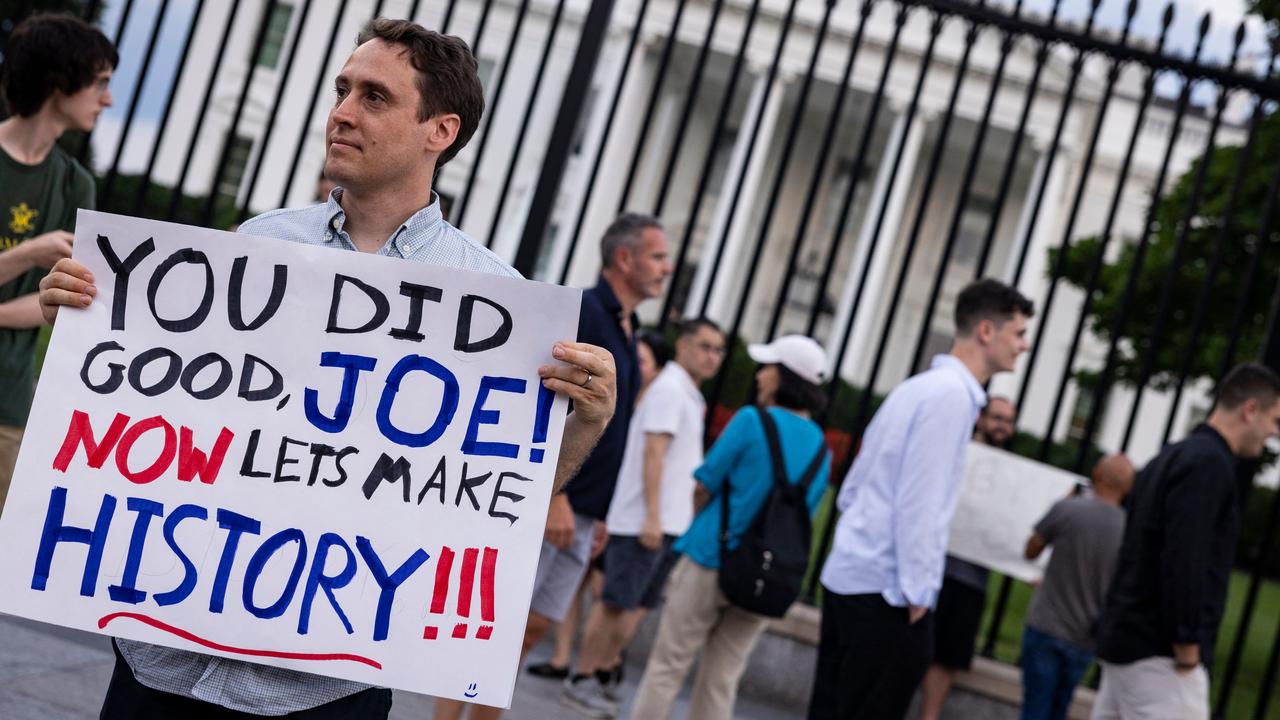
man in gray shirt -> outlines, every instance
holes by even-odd
[[[1125,516],[1120,504],[1132,487],[1135,469],[1124,455],[1105,456],[1095,467],[1092,474],[1093,496],[1068,498],[1057,502],[1037,524],[1023,551],[1028,560],[1035,560],[1049,545],[1054,547],[1046,572],[1028,610],[1021,657],[1024,693],[1022,720],[1060,720],[1066,718],[1075,687],[1093,659],[1095,627],[1116,563],[1123,536]]]

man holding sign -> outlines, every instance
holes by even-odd
[[[442,219],[438,198],[430,187],[437,168],[458,153],[478,125],[483,110],[483,92],[470,48],[457,38],[428,31],[410,21],[374,19],[358,37],[358,46],[335,81],[336,102],[329,113],[325,174],[340,186],[324,204],[298,210],[281,210],[250,219],[241,231],[330,248],[354,251],[516,278],[514,270]],[[117,641],[120,660],[102,710],[103,718],[240,717],[242,713],[296,718],[386,718],[391,704],[390,691],[372,687],[371,684],[127,640]],[[565,423],[553,485],[559,487],[573,475],[612,416],[615,390],[614,361],[605,350],[586,344],[561,341],[551,353],[562,365],[546,365],[537,370],[543,387],[574,402],[574,412]],[[40,299],[45,318],[52,323],[60,306],[89,308],[98,292],[93,275],[85,265],[69,259],[58,263],[41,283]],[[316,398],[308,388],[307,419],[326,432],[338,432],[363,397],[358,397],[353,379],[364,368],[357,354],[327,353],[322,365],[344,368],[342,399],[332,418],[316,410]],[[409,504],[409,479],[404,458],[393,464],[385,454],[363,485],[364,498],[398,503],[398,491],[385,485],[401,483]],[[373,640],[385,640],[391,596],[384,591],[406,579],[380,566],[370,542],[361,537],[360,554],[383,590]],[[407,328],[392,330],[391,337],[412,342],[421,323],[424,301],[439,303],[439,290],[403,281],[399,290],[411,301]],[[319,588],[352,633],[332,590],[351,582],[351,574],[328,575],[319,549],[307,583],[311,599]],[[486,547],[480,573],[476,573],[478,548],[468,548],[461,567],[472,567],[472,574],[462,576],[468,594],[477,574],[479,585],[491,587],[481,603],[492,606],[493,559],[498,551]],[[302,488],[315,484],[316,464],[306,485],[282,468],[298,462],[297,473],[308,463],[287,457],[291,443],[303,444],[283,437],[274,473],[274,483],[293,482]],[[475,404],[466,436],[468,445],[506,446],[497,442],[477,442],[474,431],[479,425],[496,425],[497,410],[484,409],[485,386]],[[231,533],[256,534],[254,519],[219,509],[221,528],[228,528],[227,548],[234,553]],[[401,446],[430,444],[397,430],[389,407],[379,406],[378,428]],[[342,327],[336,314],[341,283],[336,278],[328,333],[361,332]],[[112,596],[138,591],[127,586],[138,574],[131,544],[124,587],[112,586]],[[464,497],[477,504],[465,467],[454,506],[469,509]],[[447,547],[436,558],[436,586],[450,579]],[[421,363],[433,362],[422,356],[405,356],[420,365],[409,368],[452,377],[447,369]],[[127,271],[138,264],[131,254],[111,267],[116,270],[116,288]],[[64,526],[51,547],[61,542],[82,542],[78,528]],[[254,477],[270,476],[253,470],[255,435],[241,472]],[[419,549],[400,569],[411,575],[427,554]],[[253,605],[253,561],[245,581],[245,608]],[[351,559],[351,550],[336,532],[320,537],[320,545],[340,543]],[[494,509],[501,493],[494,487],[488,518],[511,518]],[[471,331],[460,314],[457,340],[463,347]],[[317,464],[335,448],[311,444]],[[384,404],[400,387],[389,375],[383,395]],[[152,314],[161,320],[154,299],[159,269],[149,288]],[[176,508],[165,521],[167,539],[173,547],[170,521],[185,507]],[[306,632],[307,601],[305,598],[298,633]],[[435,475],[418,497],[418,506],[429,495]],[[146,502],[128,504],[141,519]],[[518,392],[496,383],[486,388],[495,392]],[[260,619],[273,617],[274,606],[255,613]],[[298,585],[296,569],[282,599]],[[347,277],[349,286],[368,289],[364,282]],[[174,254],[187,262],[202,253]],[[130,383],[136,388],[144,382],[131,372]],[[191,378],[183,379],[188,395],[193,393]],[[128,461],[116,458],[123,472],[129,470]],[[420,632],[434,640],[434,626]],[[241,393],[253,394],[242,378]],[[277,532],[263,547],[286,534]]]

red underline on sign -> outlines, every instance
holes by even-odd
[[[226,645],[203,638],[188,631],[143,614],[124,612],[105,615],[97,621],[99,629],[105,628],[109,623],[118,618],[126,618],[136,620],[150,626],[211,649],[248,656],[317,661],[344,660],[366,664],[376,669],[383,669],[379,662],[363,656],[344,653],[306,653],[244,648]]]

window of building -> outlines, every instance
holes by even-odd
[[[266,31],[256,59],[256,65],[270,69],[276,68],[280,60],[294,10],[292,4],[277,2],[272,8],[271,13],[267,20]]]
[[[1096,396],[1093,381],[1086,384],[1079,383],[1068,430],[1068,437],[1076,442],[1081,441],[1085,438],[1089,417],[1094,411]],[[1095,431],[1095,438],[1104,425],[1107,408],[1107,398],[1103,397],[1101,401],[1102,405],[1098,412],[1098,419]]]
[[[956,243],[953,249],[953,260],[956,265],[974,269],[981,256],[994,214],[994,202],[988,198],[970,197],[961,215],[959,226],[957,230]]]
[[[220,196],[233,200],[237,198],[240,185],[245,173],[253,147],[253,139],[248,137],[236,136],[229,140],[229,144],[221,174],[217,191]]]

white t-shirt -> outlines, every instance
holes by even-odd
[[[677,362],[668,362],[646,391],[634,412],[612,502],[606,520],[608,532],[615,535],[638,536],[643,529],[646,512],[643,485],[643,471],[646,434],[668,434],[672,437],[662,464],[661,515],[664,535],[682,535],[693,519],[694,471],[703,461],[703,444],[705,401],[689,374]]]

